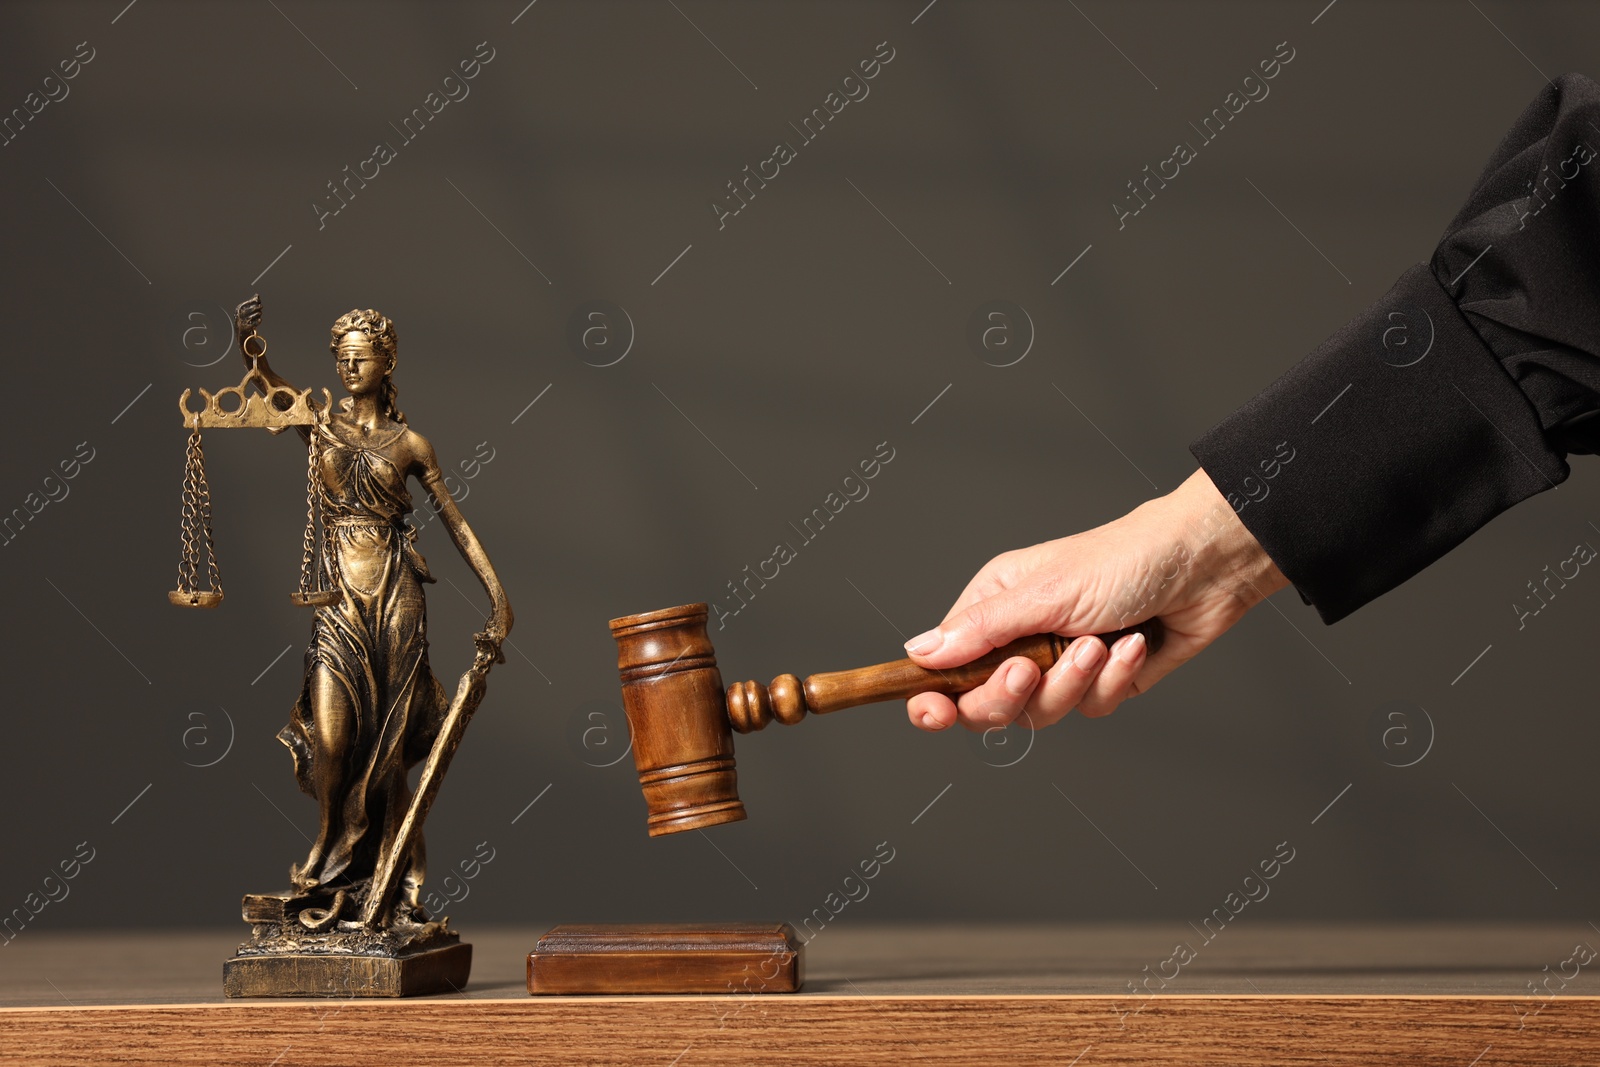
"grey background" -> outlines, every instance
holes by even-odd
[[[1549,76],[1592,67],[1600,12],[1579,3],[962,3],[740,3],[216,4],[109,1],[0,9],[0,107],[11,109],[84,39],[96,57],[0,156],[0,331],[8,380],[0,506],[16,507],[83,440],[96,458],[0,555],[6,590],[0,913],[9,913],[82,840],[96,856],[36,927],[236,923],[240,894],[281,888],[315,821],[280,744],[311,620],[291,604],[303,511],[303,458],[292,439],[215,432],[206,437],[227,603],[209,615],[171,609],[184,434],[171,404],[182,388],[237,382],[221,311],[259,289],[275,366],[299,384],[336,387],[325,338],[338,313],[373,305],[400,324],[399,402],[449,467],[493,448],[460,504],[493,555],[518,614],[512,644],[428,822],[432,890],[485,840],[495,855],[448,910],[456,922],[768,918],[798,922],[885,840],[896,858],[838,921],[1201,918],[1282,840],[1298,852],[1259,910],[1284,918],[1585,919],[1600,878],[1593,799],[1593,622],[1600,583],[1588,570],[1519,633],[1511,603],[1581,540],[1600,545],[1600,485],[1586,456],[1568,482],[1497,519],[1437,566],[1330,629],[1288,589],[1152,692],[1099,721],[1074,717],[1031,738],[920,734],[887,704],[740,739],[746,823],[650,841],[629,758],[619,713],[609,617],[718,596],[885,440],[896,458],[714,641],[727,681],[876,663],[939,618],[971,573],[994,553],[1108,522],[1195,469],[1185,446],[1425,258],[1504,131]],[[745,211],[720,230],[707,204],[886,39],[896,58]],[[1110,204],[1285,39],[1296,58],[1152,205],[1119,233]],[[311,204],[486,39],[496,58],[320,232]],[[436,525],[420,541],[440,583],[429,589],[435,672],[453,689],[486,601]],[[1038,339],[1016,366],[987,366],[966,343],[968,317],[995,298],[1026,308]],[[620,364],[587,366],[565,341],[573,310],[597,298],[625,307],[638,336]],[[1396,700],[1426,709],[1437,736],[1411,768],[1374,743],[1373,714]]]

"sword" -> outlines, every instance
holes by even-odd
[[[390,850],[383,856],[373,876],[360,921],[366,928],[375,928],[395,891],[400,865],[418,834],[471,718],[486,692],[486,678],[493,662],[504,662],[491,640],[481,633],[474,636],[477,648],[472,666],[460,677],[455,695],[421,773],[418,786]]]

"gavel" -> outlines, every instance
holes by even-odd
[[[791,674],[780,675],[767,685],[748,680],[725,690],[706,628],[707,604],[696,603],[613,619],[609,626],[618,646],[618,667],[636,767],[648,810],[648,833],[653,837],[746,819],[738,793],[732,734],[759,731],[775,719],[789,726],[800,722],[808,712],[818,714],[930,692],[957,694],[979,687],[1006,659],[1022,655],[1048,671],[1073,641],[1051,633],[1022,638],[969,663],[942,671],[926,669],[907,659],[849,670],[811,675],[802,680]],[[1158,618],[1100,637],[1109,644],[1129,632],[1143,632],[1151,652],[1159,650],[1165,633]]]

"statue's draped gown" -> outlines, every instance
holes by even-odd
[[[338,603],[316,609],[312,642],[305,655],[305,681],[288,725],[277,736],[293,753],[296,776],[302,790],[315,797],[316,759],[323,758],[311,740],[317,730],[310,693],[311,678],[318,666],[327,670],[346,696],[354,716],[347,735],[344,790],[321,861],[300,875],[326,886],[357,885],[371,877],[382,854],[390,849],[411,799],[405,771],[428,755],[449,701],[428,664],[423,583],[434,581],[403,522],[413,507],[404,472],[384,451],[404,430],[366,446],[347,444],[321,425],[313,429],[321,443],[320,471],[325,489],[324,513],[333,549],[322,559],[325,580],[344,594]],[[402,899],[414,904],[424,872],[424,850],[420,833],[401,867]]]

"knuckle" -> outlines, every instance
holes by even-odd
[[[1083,715],[1093,718],[1103,717],[1112,713],[1120,702],[1121,698],[1118,693],[1101,693],[1091,692],[1080,701],[1078,708]]]
[[[1072,684],[1074,680],[1068,676],[1047,677],[1046,682],[1036,688],[1034,696],[1027,706],[1030,713],[1048,715],[1058,718],[1070,711],[1081,695],[1081,686]]]
[[[962,696],[957,707],[965,719],[984,728],[994,724],[1012,719],[1020,709],[1020,702],[1009,699],[991,690],[989,682],[985,685]]]
[[[1031,599],[1045,603],[1054,603],[1064,596],[1068,580],[1065,575],[1052,570],[1034,572],[1022,591]]]
[[[996,624],[998,615],[997,606],[992,597],[978,602],[968,607],[957,622],[957,628],[981,635],[987,635]]]

